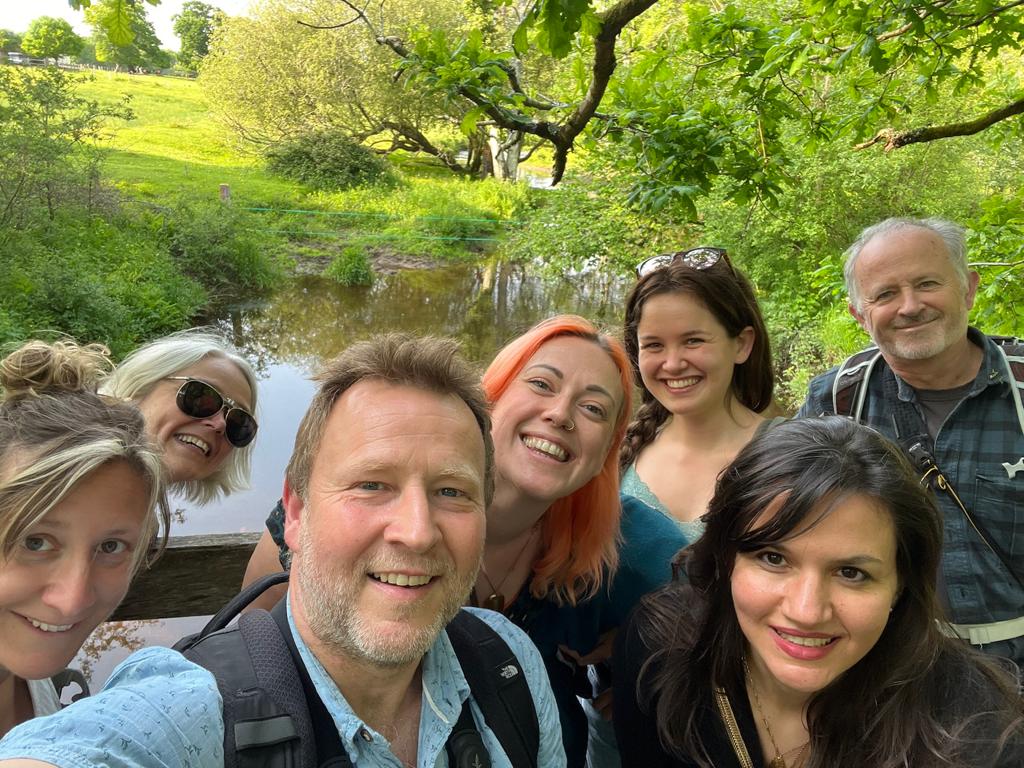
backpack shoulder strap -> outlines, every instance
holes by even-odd
[[[1019,339],[1011,337],[990,337],[996,342],[1003,356],[1011,381],[1011,393],[1015,406],[1021,431],[1024,435],[1024,403],[1022,403],[1022,390],[1024,390],[1024,343]]]
[[[57,699],[60,700],[63,693],[64,689],[71,685],[77,684],[81,690],[70,697],[70,704],[90,695],[89,685],[84,675],[80,670],[73,668],[66,668],[50,678],[57,695]]]
[[[290,652],[273,617],[267,611],[257,610],[241,615],[237,626],[197,638],[186,638],[190,643],[179,649],[192,661],[210,670],[216,678],[223,702],[225,768],[314,768],[316,764],[316,748],[304,690]]]
[[[488,726],[497,738],[513,766],[536,768],[540,743],[539,726],[533,699],[522,666],[503,638],[485,622],[468,611],[461,609],[446,629],[476,703],[481,711]]]
[[[859,421],[867,394],[867,385],[860,386],[868,380],[875,365],[881,354],[877,347],[869,348],[850,356],[840,365],[833,382],[832,401],[834,413]]]

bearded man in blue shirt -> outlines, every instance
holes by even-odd
[[[461,358],[454,340],[385,335],[352,346],[318,375],[319,388],[300,428],[284,484],[285,538],[294,554],[290,587],[274,619],[288,638],[303,678],[294,694],[326,714],[327,730],[340,741],[340,765],[436,768],[453,762],[452,732],[467,723],[484,755],[464,763],[519,768],[496,731],[503,730],[482,711],[473,671],[460,662],[445,627],[459,611],[474,583],[482,556],[486,506],[493,493],[493,451],[487,406],[475,372]],[[272,750],[297,739],[295,729],[270,716],[243,721],[230,720],[225,702],[237,703],[211,672],[169,649],[150,648],[133,655],[117,669],[103,691],[50,717],[36,719],[9,733],[0,746],[0,766],[34,766],[218,766],[239,764],[306,765],[305,759],[243,755],[243,741]],[[544,768],[564,768],[565,761],[556,707],[541,657],[525,634],[496,612],[465,608],[490,628],[512,654],[500,669],[502,678],[524,677],[536,719],[538,741],[528,763]],[[271,671],[260,653],[251,654],[257,674]],[[323,759],[317,732],[314,766]]]
[[[1024,410],[1020,401],[1024,377],[1024,348],[1018,340],[987,336],[967,324],[979,283],[979,275],[968,268],[963,228],[941,219],[891,219],[866,228],[846,253],[845,276],[851,313],[877,346],[853,356],[837,368],[814,379],[799,417],[838,412],[870,425],[901,445],[933,488],[944,519],[944,550],[937,586],[946,603],[951,621],[948,631],[988,652],[1024,664]]]

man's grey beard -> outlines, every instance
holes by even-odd
[[[447,624],[464,604],[475,583],[483,553],[470,573],[460,579],[451,560],[432,556],[412,556],[402,559],[392,557],[360,561],[347,571],[332,578],[325,570],[315,552],[308,528],[304,523],[300,529],[300,560],[296,563],[305,619],[316,638],[333,652],[353,660],[379,667],[400,667],[421,659]],[[434,619],[421,629],[405,633],[400,637],[382,637],[357,609],[356,605],[368,572],[385,572],[411,566],[442,575],[443,601]],[[411,616],[418,608],[411,604],[408,608]]]

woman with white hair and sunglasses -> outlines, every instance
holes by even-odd
[[[203,504],[249,486],[252,444],[257,432],[257,423],[254,416],[257,397],[257,381],[251,365],[217,334],[201,329],[184,331],[154,340],[139,348],[124,359],[104,385],[103,394],[135,402],[144,415],[149,435],[160,451],[170,487],[195,503]]]

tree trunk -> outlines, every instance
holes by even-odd
[[[523,134],[519,131],[506,131],[492,125],[487,127],[487,140],[493,163],[493,177],[503,181],[513,181],[517,179],[519,159],[523,141]]]

